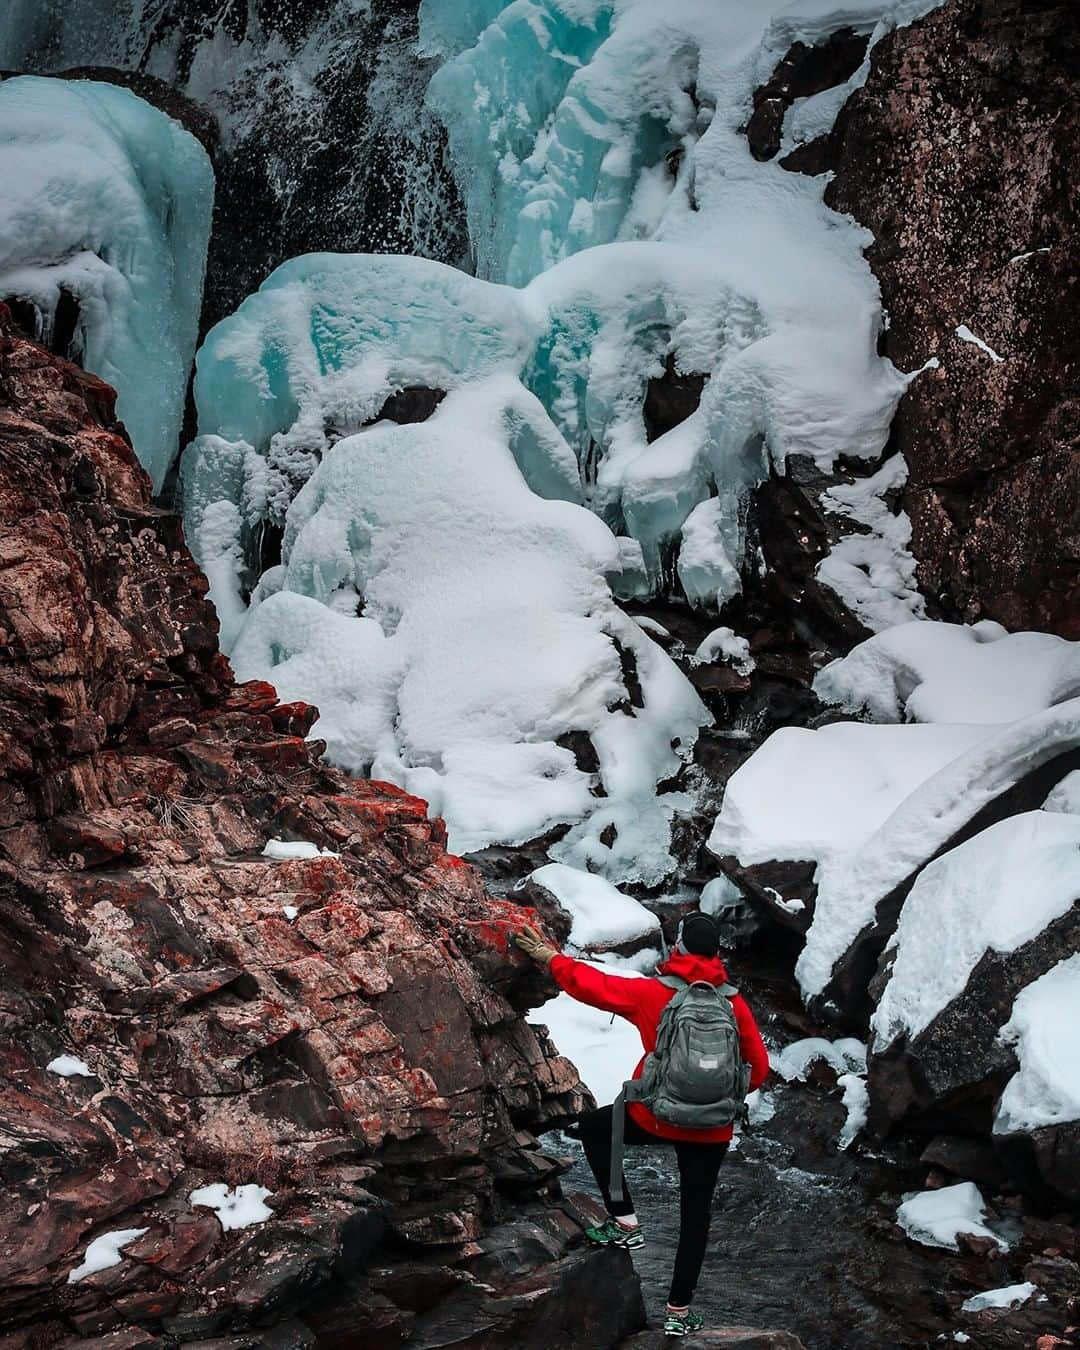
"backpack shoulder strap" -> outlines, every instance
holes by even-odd
[[[690,987],[690,982],[678,976],[672,975],[660,975],[652,977],[662,984],[672,989],[679,990]]]
[[[738,987],[727,983],[720,986],[716,986],[719,993],[730,999],[739,993]]]

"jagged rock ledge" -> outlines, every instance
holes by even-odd
[[[585,1248],[581,1228],[591,1212],[559,1193],[560,1162],[541,1153],[532,1134],[579,1110],[587,1099],[573,1067],[517,1014],[543,997],[536,976],[506,943],[522,911],[486,894],[475,871],[446,852],[444,831],[419,801],[386,784],[352,782],[320,761],[320,742],[305,740],[316,711],[279,703],[269,685],[236,685],[216,645],[216,620],[174,517],[150,505],[149,484],[115,418],[112,389],[21,337],[0,305],[0,865],[0,1170],[0,1345],[394,1345],[443,1346],[467,1328],[484,1328],[484,1346],[610,1345],[644,1325],[640,1291],[626,1255]],[[264,1185],[272,1218],[228,1232],[189,1193],[213,1182]],[[121,1229],[144,1229],[115,1265],[69,1284],[92,1238]],[[270,836],[317,844],[321,856],[271,863],[261,852]],[[65,1077],[45,1067],[62,1054],[81,1060],[90,1073]]]

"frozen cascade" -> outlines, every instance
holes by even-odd
[[[0,69],[45,72],[104,67],[156,76],[212,112],[222,139],[215,158],[219,182],[219,210],[211,243],[209,315],[213,321],[236,306],[278,262],[294,254],[321,248],[411,252],[453,261],[465,256],[462,214],[445,163],[445,137],[423,103],[431,65],[416,58],[416,15],[407,6],[372,5],[371,0],[341,0],[319,5],[268,5],[262,0],[241,0],[225,5],[163,5],[154,0],[68,0],[44,5],[35,0],[8,0],[0,9]]]
[[[742,128],[753,90],[795,39],[812,42],[847,24],[875,39],[929,5],[866,0],[840,10],[816,0],[780,9],[681,0],[669,6],[540,0],[450,6],[427,0],[420,13],[423,49],[443,59],[427,100],[448,126],[480,278],[416,258],[322,254],[292,259],[210,334],[197,362],[198,436],[184,456],[183,487],[187,536],[208,577],[237,666],[319,703],[333,755],[354,769],[384,774],[425,796],[451,820],[456,847],[522,840],[561,820],[573,827],[551,855],[622,878],[660,879],[671,866],[666,837],[679,794],[654,795],[708,716],[687,683],[637,625],[619,626],[611,595],[648,595],[679,575],[695,603],[713,606],[738,592],[747,490],[795,453],[829,470],[839,455],[877,456],[906,379],[875,353],[880,297],[860,251],[869,236],[822,205],[822,184],[752,160]],[[440,596],[461,650],[485,632],[479,687],[504,710],[479,715],[479,691],[442,717],[422,708],[417,689],[438,704],[447,694],[424,668],[439,618],[401,589],[403,577]],[[642,411],[646,388],[668,363],[706,377],[697,411],[650,442]],[[368,429],[400,389],[417,386],[449,395],[428,428]],[[587,551],[534,522],[555,508],[572,537],[585,529],[581,502],[594,512]],[[640,707],[618,679],[598,694],[617,651],[636,668]],[[559,738],[587,730],[599,773],[578,767]],[[534,634],[549,628],[550,652],[526,672],[508,634],[532,650]],[[585,642],[597,643],[591,680],[570,695]],[[524,579],[515,558],[523,550],[552,586]],[[458,519],[421,537],[420,518],[443,519],[453,502]],[[508,615],[501,636],[489,622],[496,601]],[[442,670],[465,670],[448,641]],[[430,474],[442,479],[442,504],[430,501]],[[415,470],[383,472],[392,455]],[[373,494],[364,500],[343,466]]]
[[[40,336],[116,387],[118,411],[157,490],[161,488],[178,444],[189,372],[196,343],[214,191],[213,171],[205,150],[187,130],[127,90],[92,81],[67,82],[25,77],[0,82],[0,160],[6,185],[0,205],[0,295],[19,303]]]

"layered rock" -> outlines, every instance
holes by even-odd
[[[1080,474],[1076,389],[1080,352],[1074,319],[1078,301],[1075,165],[1080,161],[1080,124],[1074,91],[1080,33],[1067,0],[951,0],[908,28],[898,29],[873,48],[868,79],[848,102],[837,123],[827,161],[834,172],[825,200],[870,227],[876,240],[866,254],[881,285],[889,322],[882,348],[903,371],[938,361],[911,385],[894,418],[893,439],[911,469],[903,503],[911,518],[920,584],[945,612],[970,621],[989,616],[1012,628],[1044,628],[1071,637],[1080,633],[1077,581]]]
[[[491,1328],[484,1345],[535,1345],[553,1299],[572,1295],[580,1316],[562,1345],[611,1343],[642,1324],[640,1297],[626,1257],[581,1249],[582,1212],[557,1195],[558,1162],[539,1152],[532,1134],[579,1110],[587,1099],[575,1072],[517,1012],[539,999],[536,977],[506,943],[522,912],[485,894],[475,871],[445,852],[441,822],[427,819],[425,804],[386,784],[352,782],[320,761],[320,743],[305,740],[316,710],[279,702],[269,685],[236,685],[216,646],[216,620],[174,517],[151,506],[148,482],[115,421],[109,387],[21,338],[0,306],[0,631],[0,909],[5,935],[2,960],[0,1327],[5,1348],[111,1334],[110,1344],[170,1344],[236,1336],[229,1344],[397,1344],[414,1328],[414,1344],[443,1345],[462,1321]],[[214,1182],[265,1186],[272,1218],[229,1232],[189,1193]],[[120,1229],[145,1229],[113,1266],[68,1284],[91,1239]],[[313,856],[275,863],[261,856],[268,837],[310,841]],[[83,1062],[72,1077],[46,1068],[63,1054]]]

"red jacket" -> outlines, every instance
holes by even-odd
[[[655,1048],[660,1015],[677,990],[653,978],[635,978],[608,974],[583,962],[560,954],[552,959],[549,970],[560,988],[582,1003],[626,1018],[638,1029],[646,1054]],[[750,1008],[738,993],[731,1001],[738,1026],[742,1058],[751,1066],[750,1091],[757,1089],[766,1078],[769,1068],[769,1056]],[[626,1110],[638,1125],[664,1139],[699,1142],[729,1142],[734,1128],[730,1125],[705,1129],[674,1126],[658,1121],[642,1102],[630,1102]],[[657,969],[661,974],[677,976],[689,981],[701,980],[718,985],[727,982],[727,971],[720,957],[704,957],[676,952]],[[641,1076],[644,1055],[631,1076],[635,1079]]]

